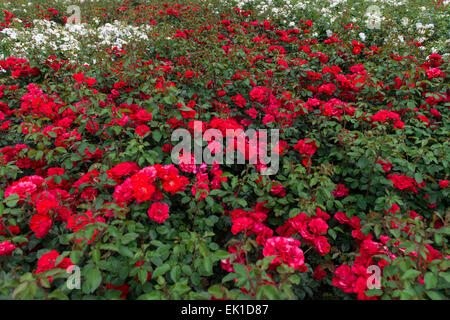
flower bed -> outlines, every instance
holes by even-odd
[[[449,65],[445,27],[449,20],[445,1],[428,2],[426,9],[381,0],[379,9],[386,12],[378,29],[368,26],[364,17],[367,8],[348,0],[321,6],[312,1],[284,2],[292,14],[289,21],[277,14],[285,10],[274,1],[210,2],[110,1],[80,2],[81,24],[68,25],[67,2],[59,1],[33,6],[18,1],[4,4],[0,18],[0,298],[27,299],[446,299],[449,285],[447,237],[449,233]],[[233,137],[226,150],[242,151],[244,162],[208,161],[205,155],[216,156],[226,147],[218,135],[255,129],[256,139]],[[183,137],[205,134],[200,155],[204,159],[193,163],[198,153],[185,152],[174,158],[176,130]],[[392,31],[389,24],[405,17],[412,22]],[[413,21],[417,10],[429,12],[424,21]]]

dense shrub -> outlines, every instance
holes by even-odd
[[[103,1],[81,3],[82,26],[65,26],[67,2],[59,1],[22,10],[18,2],[7,4],[0,18],[1,41],[0,80],[0,296],[21,299],[116,299],[444,299],[448,298],[449,170],[449,60],[443,51],[447,20],[444,2],[428,4],[427,10],[435,10],[435,32],[421,44],[413,37],[397,43],[385,24],[377,31],[355,23],[346,15],[334,20],[332,35],[326,20],[311,9],[296,12],[294,24],[272,16],[253,3]],[[194,121],[200,121],[203,132],[209,129],[279,129],[279,144],[269,143],[271,152],[279,154],[280,166],[274,175],[263,175],[264,163],[198,165],[174,164],[171,157],[173,131],[182,128],[194,134]],[[72,289],[66,284],[76,272],[80,267],[81,289]],[[366,10],[350,3],[341,3],[342,9]]]

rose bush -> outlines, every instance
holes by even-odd
[[[360,26],[338,19],[334,34],[324,35],[325,26],[307,15],[290,26],[241,5],[237,6],[206,2],[150,2],[128,1],[81,4],[83,32],[66,29],[65,2],[33,6],[26,12],[6,6],[0,17],[0,40],[3,46],[0,72],[0,297],[20,299],[444,299],[448,298],[449,173],[449,60],[445,52],[434,52],[416,40],[395,45],[379,42],[376,33],[364,40],[355,32]],[[224,133],[229,129],[277,129],[281,133],[279,143],[268,142],[271,152],[280,155],[279,171],[269,176],[261,173],[268,163],[194,165],[188,162],[172,163],[172,131],[182,128],[194,135],[194,120],[201,123],[199,130],[216,129]],[[78,34],[81,45],[76,52],[61,49],[63,38],[47,36],[41,52],[19,50],[10,43],[12,35],[28,35],[35,41],[41,26],[48,26],[48,34]],[[76,266],[80,271],[81,288],[75,289],[68,286]],[[104,27],[108,23],[117,27],[119,37],[111,39]],[[428,7],[443,15],[441,1]],[[216,150],[217,142],[208,140],[210,150]]]

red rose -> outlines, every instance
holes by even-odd
[[[234,219],[233,225],[231,229],[231,232],[235,235],[242,231],[247,231],[251,229],[254,223],[254,222],[251,218],[245,217],[240,217],[235,220]]]
[[[95,83],[96,85],[97,80],[94,78],[87,78],[83,80],[85,81],[84,82],[90,87],[94,85]]]
[[[309,158],[306,158],[302,159],[302,164],[306,167],[307,167],[311,164],[311,160]]]
[[[82,80],[83,81],[84,78],[84,74],[82,73],[77,73],[72,76],[74,80],[78,82],[79,84]]]
[[[169,207],[166,203],[157,202],[152,204],[148,211],[149,218],[159,223],[163,222],[168,218],[169,214]]]
[[[330,247],[331,247],[327,240],[328,239],[324,236],[319,236],[312,241],[314,241],[314,245],[320,255],[324,255],[330,252]]]
[[[9,241],[4,241],[0,243],[0,256],[5,256],[10,255],[12,251],[17,247]]]
[[[250,95],[250,97],[252,101],[256,101],[257,102],[262,103],[266,100],[268,96],[270,91],[268,88],[262,87],[255,87],[251,90]]]
[[[182,181],[178,175],[176,174],[170,174],[163,180],[162,185],[164,190],[173,194],[181,190],[184,186],[183,184],[182,186]]]
[[[442,76],[444,77],[444,75],[442,71],[438,68],[431,68],[426,71],[427,78],[431,79]]]
[[[313,277],[319,281],[326,277],[327,274],[326,271],[323,270],[321,265],[318,265],[313,274]]]
[[[356,281],[356,277],[353,273],[351,269],[348,265],[342,265],[337,268],[334,273],[335,275],[332,280],[333,285],[341,289],[345,292],[348,293],[352,293],[354,292],[353,288],[354,284]]]
[[[135,130],[136,134],[137,134],[142,137],[146,135],[145,134],[149,132],[150,130],[151,129],[147,126],[145,125],[140,125],[138,126],[137,126]]]
[[[237,105],[241,108],[245,106],[247,102],[244,97],[240,94],[237,95],[232,97],[231,96],[231,100]]]
[[[37,214],[33,215],[30,221],[30,229],[34,232],[35,232],[37,238],[41,238],[45,237],[48,233],[52,225],[52,221],[50,215],[46,214]]]
[[[152,120],[152,113],[145,111],[147,110],[141,109],[135,114],[136,119],[142,122],[147,122],[151,120]]]
[[[314,218],[308,222],[308,226],[312,233],[320,235],[319,234],[327,233],[328,225],[323,219],[319,218]]]
[[[220,98],[221,97],[226,95],[226,91],[222,90],[221,90],[217,92],[217,94]]]
[[[338,184],[338,185],[335,190],[330,193],[336,198],[345,197],[349,195],[349,190],[342,184]]]
[[[282,185],[278,184],[274,184],[272,187],[271,192],[272,195],[279,195],[281,197],[285,197],[286,195],[286,190]]]
[[[136,163],[132,162],[124,162],[119,164],[118,164],[109,170],[107,170],[108,177],[115,179],[115,180],[128,175],[133,174],[140,170],[139,166]]]
[[[318,148],[315,142],[315,141],[308,139],[302,139],[298,141],[298,142],[294,147],[295,150],[298,150],[299,153],[307,156],[311,156],[315,153]]]
[[[380,159],[376,161],[378,162],[377,163],[381,165],[383,170],[386,172],[388,172],[392,169],[392,165],[389,162],[387,158],[385,161],[384,161]]]
[[[341,224],[346,223],[348,223],[350,221],[347,216],[345,212],[336,212],[334,218],[338,220]]]
[[[54,209],[58,207],[59,205],[58,201],[54,199],[45,199],[36,203],[36,207],[38,214],[43,215],[49,214],[48,213],[49,211]]]
[[[354,55],[356,55],[360,54],[361,50],[361,47],[357,46],[354,46],[352,51]]]
[[[150,200],[152,196],[156,190],[155,186],[152,184],[149,178],[144,172],[141,171],[135,174],[130,178],[134,195],[134,196],[139,202],[146,201]]]
[[[194,76],[194,72],[192,71],[186,71],[184,75],[184,77],[188,78],[192,78]]]
[[[67,269],[69,267],[73,265],[73,264],[69,258],[63,258],[61,262],[57,265],[55,265],[56,260],[59,256],[59,254],[56,250],[52,250],[52,251],[42,255],[39,259],[37,263],[37,268],[35,273],[37,274],[42,273],[46,271],[51,270],[55,268]],[[54,280],[50,277],[48,277],[49,281],[51,282]]]
[[[439,183],[440,188],[447,188],[449,183],[449,181],[447,180],[441,180]]]

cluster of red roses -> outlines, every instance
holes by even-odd
[[[94,218],[91,211],[79,215],[73,212],[77,202],[75,197],[60,187],[71,187],[66,181],[59,184],[54,183],[54,177],[57,176],[52,174],[54,170],[49,170],[50,181],[46,181],[43,177],[37,175],[25,177],[13,183],[5,192],[6,197],[17,193],[20,203],[27,203],[34,207],[35,212],[30,219],[30,228],[35,234],[36,238],[42,238],[47,235],[54,222],[59,221],[67,223],[66,228],[76,232],[88,224],[98,222],[105,222],[101,216]]]
[[[299,240],[289,237],[270,237],[266,242],[263,251],[263,255],[266,257],[275,256],[271,263],[270,267],[274,268],[282,263],[284,263],[293,268],[302,272],[307,271],[307,267],[305,265],[304,255],[302,250],[300,248],[301,243]]]
[[[65,257],[57,264],[56,265],[56,261],[60,255],[56,250],[51,250],[51,251],[42,255],[39,259],[37,264],[37,268],[35,272],[37,274],[39,274],[56,268],[60,269],[64,269],[66,270],[71,266],[73,265],[72,260],[71,262],[70,258]],[[53,281],[52,277],[48,277],[48,279],[51,283]]]
[[[125,163],[112,168],[108,173],[112,175],[116,181],[132,173],[131,177],[126,178],[124,182],[115,187],[113,198],[120,204],[125,205],[134,200],[138,203],[146,201],[158,201],[164,198],[162,191],[163,190],[173,195],[178,192],[184,191],[189,182],[186,177],[179,175],[179,170],[173,165],[153,165],[139,170],[135,164]],[[154,202],[148,210],[149,217],[153,220],[162,223],[168,218],[168,214],[169,208],[167,204],[159,202]]]
[[[231,232],[235,235],[243,231],[247,236],[253,234],[257,235],[256,240],[258,244],[263,245],[266,243],[267,239],[273,235],[273,230],[268,227],[263,223],[267,218],[267,213],[270,211],[264,205],[264,203],[258,203],[253,209],[252,211],[247,211],[240,209],[233,210],[230,214],[232,225]]]
[[[0,23],[0,32],[11,25],[11,20],[12,22],[14,17],[15,19],[17,16],[6,10],[3,10],[3,12],[5,15],[4,19],[5,21]]]
[[[301,155],[305,156],[306,157],[302,159],[302,164],[305,166],[309,166],[311,163],[311,158],[318,148],[318,147],[315,142],[315,141],[308,139],[302,139],[297,142],[297,143],[293,148],[298,151]]]
[[[302,212],[291,218],[287,219],[283,225],[277,228],[277,233],[285,237],[288,237],[299,234],[304,242],[314,247],[317,252],[322,256],[330,252],[331,247],[325,235],[328,229],[328,225],[326,221],[330,219],[330,216],[319,208],[316,208],[316,212],[314,216],[309,216]]]
[[[394,123],[394,128],[397,128],[402,129],[404,125],[404,123],[400,120],[400,116],[396,112],[392,112],[388,110],[380,110],[370,118],[374,122],[388,122],[388,120],[392,120]]]
[[[350,219],[347,216],[345,212],[336,212],[334,218],[338,220],[341,224],[349,225],[353,230],[351,234],[359,248],[359,254],[355,259],[352,266],[346,265],[341,265],[334,270],[333,285],[340,288],[345,292],[350,293],[356,293],[359,299],[376,299],[376,297],[368,297],[365,293],[368,287],[367,283],[371,274],[368,270],[369,266],[376,265],[382,270],[387,263],[383,258],[376,263],[372,256],[385,253],[389,254],[383,244],[373,241],[370,233],[366,236],[361,230],[360,219],[355,216]]]
[[[36,76],[40,74],[40,70],[36,67],[31,68],[29,62],[25,59],[13,57],[10,57],[4,60],[0,60],[0,66],[3,70],[10,71],[12,78],[16,79],[22,77],[32,77]]]
[[[37,161],[33,161],[24,154],[29,148],[29,147],[23,144],[17,144],[13,147],[9,146],[3,147],[5,148],[0,149],[0,152],[3,156],[0,157],[0,161],[5,164],[14,161],[16,166],[23,169],[36,168],[41,164]]]
[[[86,241],[89,245],[98,240],[103,225],[115,216],[113,210],[79,209],[80,204],[91,204],[101,196],[124,208],[139,204],[148,205],[147,214],[152,221],[162,224],[179,208],[169,206],[174,195],[189,190],[195,201],[203,201],[228,180],[218,163],[195,165],[191,154],[184,154],[179,166],[157,164],[141,168],[141,162],[124,161],[106,170],[107,182],[103,170],[85,165],[102,163],[116,138],[131,131],[140,142],[146,141],[153,129],[162,123],[172,129],[186,128],[195,134],[194,120],[201,120],[201,134],[208,129],[217,129],[225,136],[227,130],[243,130],[261,124],[287,131],[300,119],[325,117],[332,125],[357,116],[373,128],[380,123],[392,123],[395,129],[403,129],[410,119],[418,119],[433,129],[438,127],[443,116],[438,109],[449,100],[449,92],[436,92],[426,80],[439,81],[446,77],[441,66],[446,62],[437,54],[433,54],[411,74],[406,72],[392,80],[375,80],[357,56],[379,54],[380,48],[368,47],[356,40],[345,44],[336,33],[323,42],[324,47],[331,46],[338,59],[320,51],[318,39],[302,38],[313,24],[306,20],[302,29],[278,30],[272,21],[253,20],[249,23],[236,22],[230,17],[213,26],[196,30],[176,30],[171,37],[172,42],[192,41],[199,43],[202,33],[214,30],[217,42],[225,56],[231,56],[234,50],[241,50],[244,62],[252,66],[246,70],[232,70],[222,84],[208,79],[201,83],[201,90],[209,90],[207,102],[196,93],[167,106],[160,104],[151,110],[142,108],[142,104],[173,89],[183,93],[202,79],[204,68],[196,68],[188,55],[170,60],[157,54],[153,60],[140,59],[131,65],[133,72],[146,83],[154,80],[154,91],[142,89],[138,80],[127,78],[122,57],[128,58],[128,51],[116,48],[107,49],[113,63],[103,70],[105,81],[87,76],[92,71],[87,67],[80,70],[66,61],[50,56],[42,67],[68,74],[65,81],[90,94],[76,97],[76,102],[66,105],[59,94],[52,89],[32,82],[45,69],[32,68],[27,60],[12,57],[0,61],[0,69],[13,85],[0,85],[0,100],[17,99],[17,106],[0,101],[0,131],[7,131],[11,125],[19,127],[21,138],[33,132],[51,142],[37,152],[32,144],[15,143],[0,149],[0,165],[12,163],[26,173],[17,181],[6,180],[5,198],[17,196],[19,205],[27,209],[30,234],[0,217],[0,237],[7,239],[0,242],[0,256],[12,255],[19,244],[12,240],[15,235],[23,234],[41,239],[46,238],[56,223],[64,224],[69,233],[77,233],[95,224],[94,234],[88,239],[77,235],[75,242]],[[270,272],[282,263],[301,272],[307,271],[303,249],[310,247],[322,258],[334,250],[327,235],[332,227],[329,214],[318,208],[312,216],[302,212],[275,225],[272,221],[270,202],[256,200],[256,204],[240,209],[221,204],[231,221],[232,236],[256,237],[258,259],[275,256],[270,265]],[[375,256],[383,254],[396,258],[387,248],[388,236],[381,236],[375,241],[372,235],[363,233],[360,217],[349,218],[345,212],[336,212],[333,218],[352,229],[350,233],[357,252],[355,260],[337,267],[326,264],[316,266],[313,277],[321,281],[331,270],[333,285],[362,299],[372,298],[366,295],[369,265],[377,265],[381,270],[388,262]],[[415,108],[404,108],[388,103],[372,112],[363,112],[354,106],[366,89],[376,89],[376,94],[367,97],[368,102],[385,103],[384,97],[403,88],[419,88],[425,103]],[[284,156],[291,148],[309,170],[312,166],[312,159],[323,143],[316,137],[308,138],[303,134],[289,140],[282,140],[271,149]],[[79,172],[68,172],[60,167],[49,167],[47,152],[54,147],[75,155],[67,160]],[[52,250],[38,258],[36,273],[72,265],[70,258],[64,258],[57,265],[58,251]],[[397,189],[416,193],[427,184],[402,174],[388,174],[388,178]],[[234,272],[233,264],[248,264],[240,241],[228,247],[231,257],[221,261],[223,270]],[[386,212],[386,217],[394,217],[390,226],[412,235],[412,223],[402,223],[400,207],[395,204]],[[232,143],[229,151],[240,150],[248,160],[261,152],[249,138],[244,144]],[[281,180],[272,180],[270,194],[277,200],[288,200],[290,190]],[[290,88],[286,81],[273,81],[276,73],[293,71],[296,88]],[[351,191],[341,182],[331,193],[335,200],[349,196]],[[252,34],[248,46],[236,41],[237,29]],[[157,14],[179,17],[184,11],[169,6]],[[106,283],[106,288],[120,290],[125,298],[130,289],[126,283],[118,286]],[[389,63],[414,61],[415,57],[391,55]],[[427,244],[427,258],[432,259],[442,258],[442,254]],[[393,169],[389,159],[376,159],[386,173]],[[217,140],[207,140],[211,153],[223,148]],[[88,112],[97,107],[108,110],[110,117]],[[15,16],[6,12],[5,23],[0,24],[0,31]],[[167,142],[161,147],[166,157],[173,146]],[[448,188],[448,180],[439,180],[439,188]],[[260,175],[254,182],[263,190],[263,180]],[[423,219],[421,215],[411,210],[408,217]],[[266,165],[260,161],[255,166],[259,173]],[[303,88],[304,100],[293,94]],[[79,149],[84,140],[96,143]],[[237,15],[247,16],[251,13],[235,9]],[[344,60],[342,68],[334,64],[338,60]],[[138,261],[134,267],[140,267],[147,261]],[[297,54],[291,55],[288,50],[291,46]],[[49,10],[52,16],[58,14],[55,10]],[[243,196],[233,189],[235,197]],[[316,206],[313,194],[309,200]],[[403,250],[400,241],[394,245]],[[443,227],[436,221],[435,228]],[[127,11],[125,6],[117,11]],[[409,256],[417,257],[416,251]]]
[[[411,192],[417,193],[417,191],[416,187],[421,188],[422,188],[426,185],[426,181],[422,181],[419,185],[419,183],[417,183],[415,179],[404,175],[396,174],[390,174],[389,176],[388,174],[388,179],[392,181],[395,188],[399,189],[400,190],[413,191]]]
[[[364,235],[361,230],[360,219],[355,216],[349,219],[344,212],[337,212],[334,217],[342,224],[348,225],[354,229],[351,234],[354,239],[359,251],[352,265],[341,265],[334,270],[333,285],[342,289],[344,292],[357,294],[358,299],[379,299],[375,296],[366,296],[369,280],[373,286],[375,280],[381,289],[380,279],[370,279],[372,275],[370,267],[378,267],[379,272],[375,276],[380,277],[383,269],[389,262],[379,257],[375,258],[376,255],[385,255],[391,258],[395,262],[396,255],[389,251],[387,247],[388,241],[393,240],[384,234],[379,236],[380,242],[374,241],[371,233]],[[393,228],[399,229],[399,224],[403,225],[402,230],[407,232],[411,236],[415,236],[410,230],[413,224],[405,221],[404,215],[402,215],[398,206],[394,204],[390,210],[385,213],[396,217],[397,222],[391,221]],[[425,253],[428,261],[432,261],[435,259],[442,259],[444,256],[431,246],[427,244]],[[424,218],[412,210],[409,213],[409,218],[413,220],[416,218],[422,219]],[[391,246],[398,247],[401,252],[406,252],[400,241],[395,241]],[[418,255],[416,251],[412,251],[406,255],[416,258]],[[423,278],[419,281],[423,284]],[[443,226],[436,226],[439,228]]]
[[[164,199],[161,189],[172,194],[185,190],[187,184],[189,184],[189,180],[186,177],[179,175],[179,170],[173,165],[153,165],[139,170],[124,180],[124,182],[117,186],[115,189],[113,197],[118,203],[128,203],[135,199],[139,203],[145,201],[155,201]],[[122,172],[121,178],[132,173],[136,169],[130,166],[126,171]],[[118,174],[117,168],[115,168],[115,178],[118,179],[117,172]]]
[[[223,172],[219,169],[219,165],[215,162],[210,172],[213,177],[212,181],[209,180],[209,175],[207,171],[207,167],[206,164],[201,164],[198,171],[196,174],[194,182],[191,189],[191,193],[196,199],[201,200],[205,199],[208,195],[210,191],[210,185],[212,190],[219,189],[222,181],[227,181],[227,177],[222,177]]]

